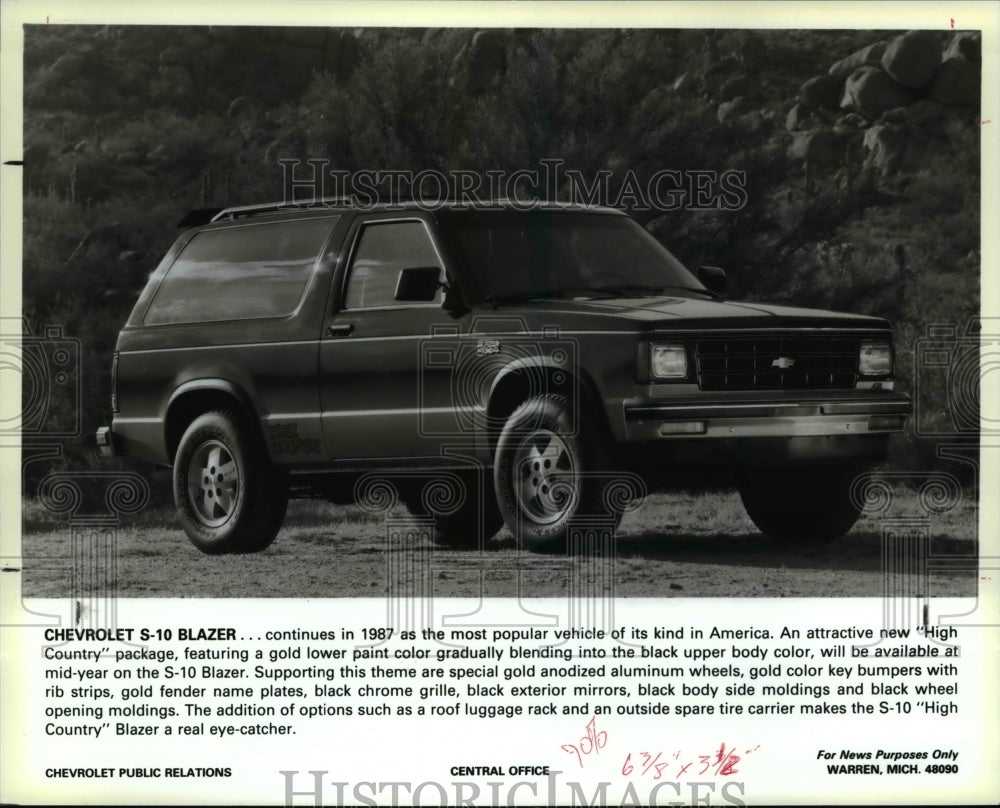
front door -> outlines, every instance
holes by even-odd
[[[335,460],[400,458],[401,462],[442,457],[442,445],[455,443],[454,437],[444,439],[439,424],[454,419],[448,414],[452,369],[435,347],[451,345],[467,326],[468,317],[457,317],[443,309],[443,292],[430,302],[398,301],[395,296],[400,272],[407,268],[439,266],[443,282],[447,277],[441,251],[432,234],[431,223],[419,214],[382,214],[360,217],[348,239],[347,264],[326,321],[320,348],[321,403],[324,440],[329,457]]]

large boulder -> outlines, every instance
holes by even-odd
[[[803,131],[817,128],[823,125],[827,122],[824,116],[815,109],[807,104],[801,102],[794,105],[789,111],[785,119],[785,128],[790,132]]]
[[[848,77],[845,83],[844,92],[840,105],[842,109],[859,113],[872,120],[876,119],[885,111],[909,104],[911,95],[882,70],[870,67],[864,67],[857,70]]]
[[[981,68],[960,57],[954,57],[945,60],[935,75],[928,93],[930,99],[949,106],[959,106],[978,107],[980,103]]]
[[[863,145],[866,156],[866,162],[878,169],[883,175],[896,172],[901,164],[906,145],[906,130],[902,125],[888,123],[875,125],[866,130],[864,134]]]
[[[769,120],[761,110],[756,108],[739,116],[736,120],[735,124],[737,128],[749,133],[756,133],[762,131],[765,127],[769,125]]]
[[[867,66],[877,67],[881,66],[881,60],[888,42],[882,41],[865,47],[840,60],[831,66],[828,71],[830,75],[845,78],[859,68]]]
[[[741,130],[747,132],[757,132],[764,128],[765,120],[761,110],[751,101],[742,95],[732,100],[724,102],[717,108],[717,119],[719,123],[727,128]]]
[[[905,123],[908,119],[908,108],[904,106],[905,107],[898,107],[887,111],[882,114],[879,119],[879,123]]]
[[[894,39],[887,47],[882,57],[882,67],[894,80],[904,87],[915,89],[926,85],[934,75],[942,60],[941,44],[937,32],[923,30],[909,32]]]
[[[981,64],[982,45],[980,32],[964,31],[955,34],[946,47],[943,58],[947,60],[954,57],[961,57],[974,64]]]
[[[872,126],[864,134],[863,144],[867,164],[874,166],[883,176],[902,171],[918,170],[925,165],[930,152],[935,146],[935,141],[919,126],[889,123]]]
[[[793,160],[800,161],[806,164],[810,170],[824,170],[836,167],[844,162],[846,151],[846,140],[829,129],[819,129],[797,134],[788,149],[788,157]]]
[[[869,126],[869,121],[863,116],[857,113],[849,113],[835,120],[833,125],[834,131],[839,134],[844,136],[857,134]]]
[[[743,96],[740,96],[720,104],[717,110],[717,121],[721,124],[733,124],[737,118],[745,114],[754,108],[753,104]]]
[[[832,110],[837,110],[842,96],[845,81],[843,76],[829,75],[822,75],[810,79],[801,86],[799,93],[800,100],[814,107],[820,107]]]

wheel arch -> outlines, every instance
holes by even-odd
[[[521,362],[507,367],[496,377],[491,388],[487,405],[488,445],[491,459],[495,452],[498,438],[506,421],[519,405],[533,396],[555,393],[568,396],[572,404],[582,404],[596,424],[608,437],[611,433],[610,425],[597,386],[590,375],[582,368],[573,373],[554,363],[525,363]]]
[[[168,401],[164,422],[164,444],[168,461],[172,464],[181,438],[190,423],[203,413],[215,410],[234,410],[241,418],[253,437],[258,441],[270,457],[270,448],[264,438],[256,411],[250,398],[244,390],[234,383],[220,379],[199,379],[187,382],[176,389]]]

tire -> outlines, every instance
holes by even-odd
[[[852,466],[822,467],[757,470],[740,485],[740,495],[747,514],[762,533],[779,542],[825,542],[841,537],[851,529],[859,517],[861,510],[860,503],[854,503],[850,494],[852,482],[862,469]]]
[[[431,538],[434,544],[460,549],[474,549],[495,536],[504,523],[493,494],[488,478],[481,491],[477,475],[463,475],[462,479],[465,486],[465,498],[456,511],[449,513],[433,513],[424,502],[421,487],[406,487],[401,490],[400,496],[408,511],[415,516],[433,516],[434,521]],[[482,513],[480,507],[482,501]]]
[[[194,546],[207,555],[260,552],[271,544],[281,527],[288,504],[287,481],[271,465],[260,442],[252,438],[242,419],[235,412],[223,410],[204,413],[193,420],[179,441],[173,469],[173,493],[179,521]]]
[[[494,483],[498,505],[504,521],[522,547],[540,553],[567,553],[570,531],[577,517],[596,517],[596,523],[616,531],[622,515],[605,497],[605,486],[614,475],[606,438],[583,407],[580,411],[578,429],[574,428],[573,412],[565,395],[548,394],[531,398],[519,406],[507,420],[498,439],[494,468]]]

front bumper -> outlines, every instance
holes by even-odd
[[[648,403],[625,408],[626,442],[682,449],[706,460],[740,457],[749,459],[756,455],[778,456],[788,459],[829,459],[849,457],[875,457],[884,452],[889,434],[903,431],[913,405],[906,394],[895,393],[869,398],[839,398],[803,400],[774,399],[745,402],[720,401]]]
[[[657,404],[625,408],[627,439],[641,441],[677,437],[703,438],[768,437],[815,435],[852,435],[878,434],[903,431],[906,417],[912,413],[912,402],[904,393],[870,400],[849,399],[820,401],[797,401],[779,400],[744,403],[721,402]]]

